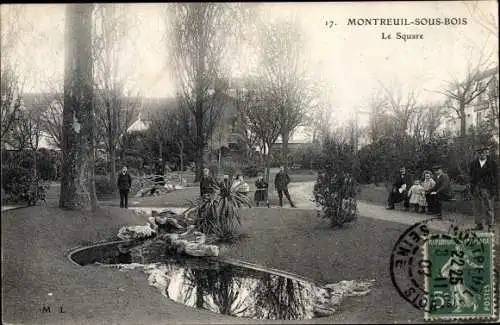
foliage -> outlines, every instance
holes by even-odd
[[[238,191],[238,186],[233,186],[233,182],[231,180],[226,184],[214,184],[214,193],[203,198],[198,199],[188,213],[195,212],[197,217],[195,224],[198,230],[208,235],[213,235],[222,241],[231,241],[235,239],[237,234],[238,228],[241,224],[241,221],[239,209],[244,206],[250,207],[250,199],[245,195]]]
[[[34,206],[38,200],[44,200],[49,186],[48,184],[43,182],[39,177],[35,177],[32,172],[28,169],[20,167],[13,167],[11,168],[7,167],[2,169],[2,187],[6,194],[7,198],[4,198],[5,202],[14,203],[24,202]]]
[[[314,200],[321,208],[323,212],[323,217],[330,219],[332,226],[342,226],[343,223],[351,221],[356,218],[356,183],[355,176],[357,172],[357,162],[352,145],[344,141],[330,137],[324,141],[322,152],[321,161],[322,170],[319,171],[317,181],[315,184],[313,192]]]
[[[57,180],[60,173],[60,171],[62,156],[60,152],[43,149],[39,149],[36,153],[36,166],[38,175],[40,176],[42,180]],[[32,150],[8,151],[2,151],[2,166],[21,167],[31,170],[34,168],[34,159]]]
[[[360,169],[360,173],[358,179],[361,183],[376,183],[392,179],[401,166],[405,166],[409,171],[414,172],[418,164],[416,154],[418,146],[414,138],[406,135],[401,137],[382,137],[376,141],[360,149],[359,153]],[[423,168],[430,168],[433,166],[426,166]]]
[[[242,174],[246,177],[255,177],[257,176],[260,169],[257,165],[253,164],[245,166],[240,170],[242,170]]]
[[[95,181],[96,194],[99,195],[106,195],[113,194],[115,191],[114,180],[109,180],[111,179],[107,176],[103,175],[96,175],[94,179]]]
[[[295,152],[293,160],[295,164],[297,164],[303,169],[319,169],[319,162],[321,155],[321,146],[316,143],[312,143],[304,146]]]

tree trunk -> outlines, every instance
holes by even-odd
[[[264,157],[266,169],[265,174],[265,178],[267,183],[269,184],[270,178],[270,167],[271,169],[270,162],[270,152],[271,144],[266,144],[267,148],[267,152],[266,152]],[[269,196],[269,193],[268,194]]]
[[[287,174],[288,170],[288,149],[289,133],[288,131],[284,131],[282,135],[282,165],[284,166],[284,170]]]
[[[184,168],[183,151],[183,142],[178,142],[179,151],[180,159],[180,182],[182,186],[183,174]]]
[[[111,183],[112,183],[114,188],[116,189],[116,182],[115,182],[117,178],[116,153],[116,149],[113,147],[111,147],[110,154],[111,165],[110,176]]]
[[[95,153],[94,148],[94,123],[93,100],[92,45],[92,4],[67,4],[66,27],[67,28],[64,93],[63,126],[63,155],[61,189],[60,200],[59,204],[61,208],[90,210],[97,207],[94,182]]]
[[[204,164],[203,166],[204,145],[204,141],[202,131],[203,133],[203,119],[202,117],[203,115],[201,111],[201,117],[197,116],[196,120],[197,120],[196,124],[197,128],[196,151],[195,157],[196,163],[196,169],[195,182],[199,181],[201,178],[203,172]],[[201,103],[200,102],[200,112],[202,108]],[[198,113],[200,113],[199,110]]]
[[[466,136],[467,131],[466,126],[466,118],[467,118],[465,110],[465,105],[464,103],[460,103],[459,112],[460,110],[460,136],[462,137]]]

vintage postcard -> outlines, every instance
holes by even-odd
[[[498,323],[499,268],[500,150],[498,1],[256,2],[1,4],[0,9],[2,324],[192,324],[277,323]]]

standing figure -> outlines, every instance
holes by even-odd
[[[426,196],[429,207],[428,214],[437,214],[438,216],[442,216],[441,201],[451,200],[452,196],[452,192],[450,180],[448,174],[444,173],[440,164],[433,167],[436,175],[436,184],[429,192]]]
[[[428,204],[426,196],[435,185],[435,181],[432,177],[432,172],[426,169],[423,173],[424,179],[422,183],[421,184],[423,188],[422,198],[421,196],[420,201],[421,199],[420,205],[422,209],[421,212],[424,213],[428,211],[426,211],[428,208]]]
[[[200,180],[200,195],[202,198],[213,193],[215,191],[214,190],[213,186],[215,182],[211,175],[210,177],[210,172],[208,168],[204,168],[203,171],[203,175]]]
[[[132,181],[131,177],[127,170],[127,166],[123,166],[121,173],[118,175],[117,182],[117,186],[119,190],[120,196],[120,207],[123,208],[128,208],[128,195],[131,187]]]
[[[489,148],[481,148],[478,150],[479,154],[479,158],[470,163],[470,186],[469,184],[473,199],[474,220],[476,225],[476,230],[483,230],[483,221],[487,224],[489,232],[494,223],[494,199],[497,194],[497,166],[494,160],[489,159]]]
[[[276,175],[274,183],[276,190],[277,190],[279,199],[280,207],[283,207],[283,195],[284,193],[286,197],[290,203],[291,207],[295,207],[295,206],[291,199],[290,195],[288,191],[288,185],[290,182],[290,178],[286,172],[285,174],[284,167],[280,165],[280,170],[278,174]]]
[[[412,186],[409,190],[408,192],[409,200],[410,205],[414,207],[415,212],[419,212],[420,208],[421,199],[423,191],[420,180],[416,179],[418,180],[415,180]]]
[[[412,185],[412,181],[410,176],[406,172],[406,167],[400,167],[400,173],[393,183],[392,189],[389,194],[388,201],[388,205],[387,209],[392,211],[395,207],[395,203],[400,203],[398,202],[404,201],[404,205],[405,211],[408,211],[410,206],[408,192],[409,189]]]
[[[268,209],[269,207],[268,194],[268,183],[263,179],[263,175],[260,171],[258,174],[257,180],[255,182],[256,190],[254,196],[254,198],[256,206],[260,206],[259,205],[260,202],[265,201],[267,205]]]

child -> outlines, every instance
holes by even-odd
[[[414,207],[415,211],[415,212],[419,212],[422,195],[423,195],[424,191],[423,187],[421,185],[420,180],[416,179],[408,192],[409,200],[410,205]]]
[[[423,193],[423,197],[419,200],[421,200],[420,205],[422,209],[421,213],[425,213],[428,208],[428,203],[425,194],[429,191],[435,186],[435,182],[433,178],[432,177],[432,172],[426,169],[423,173],[424,177],[424,181],[421,184],[424,190]]]

